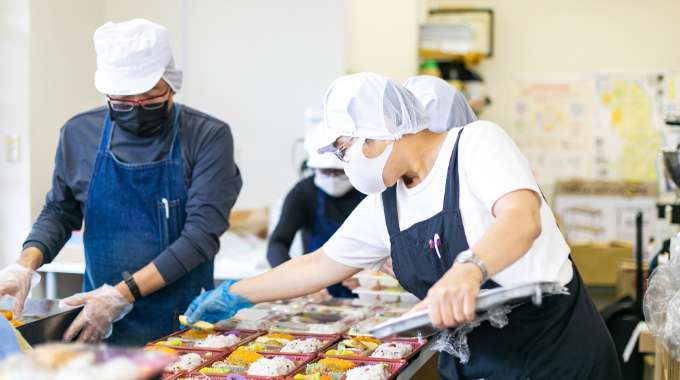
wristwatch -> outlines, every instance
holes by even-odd
[[[467,249],[467,250],[460,252],[455,259],[455,263],[471,263],[477,266],[481,272],[483,277],[481,283],[485,283],[489,278],[488,274],[488,270],[485,264],[471,249]]]

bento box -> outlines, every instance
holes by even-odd
[[[305,333],[268,333],[257,337],[249,342],[240,346],[249,350],[261,353],[273,353],[277,354],[312,355],[323,352],[334,344],[340,339],[340,335],[317,334]]]
[[[249,351],[238,350],[221,360],[215,361],[184,376],[184,378],[193,379],[231,380],[290,379],[294,373],[300,372],[305,366],[317,356],[310,355],[266,354],[261,354]],[[240,351],[249,355],[239,355]]]
[[[166,366],[163,371],[162,378],[163,380],[175,379],[180,376],[202,367],[208,365],[217,360],[224,358],[227,354],[226,352],[199,350],[173,348],[162,346],[148,346],[144,349],[153,351],[156,350],[163,352],[176,354],[177,356],[176,360]]]
[[[159,339],[148,344],[150,346],[164,346],[172,348],[197,350],[220,351],[230,351],[262,334],[263,333],[255,330],[234,329],[228,330],[219,329],[210,331],[200,330],[184,329]]]
[[[406,361],[386,361],[363,358],[330,358],[320,357],[305,366],[296,372],[293,377],[294,380],[314,380],[318,379],[322,376],[331,380],[363,380],[368,379],[391,380],[395,379],[399,373],[406,365]]]
[[[399,361],[403,360],[408,361],[416,355],[426,344],[428,340],[413,338],[386,338],[382,340],[366,336],[345,336],[340,341],[321,354],[325,357],[346,358],[367,358],[388,361]]]

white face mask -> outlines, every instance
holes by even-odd
[[[332,176],[327,175],[322,173],[318,170],[315,170],[315,174],[314,181],[315,185],[325,192],[327,194],[333,197],[340,197],[346,194],[353,188],[351,183],[346,175]]]
[[[353,186],[363,194],[380,193],[387,189],[383,179],[383,172],[393,148],[393,144],[388,145],[380,155],[374,158],[367,158],[363,152],[363,146],[366,138],[358,138],[349,149],[346,153],[347,161],[344,165],[345,172]]]

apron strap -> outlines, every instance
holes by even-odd
[[[396,200],[396,185],[393,185],[385,190],[381,195],[382,197],[383,207],[386,225],[391,238],[395,236],[400,233],[399,223],[398,216]]]
[[[174,130],[173,143],[172,141],[171,149],[169,155],[172,160],[176,160],[181,159],[181,151],[180,147],[181,141],[181,131],[180,120],[179,116],[181,112],[182,105],[179,103],[173,103],[173,109],[171,117],[172,119],[172,126]]]
[[[98,151],[101,152],[107,152],[110,147],[110,143],[112,135],[113,125],[110,115],[110,111],[107,110],[105,115],[104,122],[104,126],[99,146]]]
[[[459,142],[464,129],[465,128],[461,128],[456,140],[450,159],[446,183],[444,198],[443,210],[459,210],[459,200],[460,196],[459,185],[458,159],[458,152]]]

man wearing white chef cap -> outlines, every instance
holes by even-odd
[[[326,121],[331,143],[325,148],[343,160],[345,171],[354,186],[368,194],[331,239],[315,252],[290,261],[262,275],[223,286],[192,302],[188,314],[199,320],[204,312],[230,314],[243,305],[304,295],[353,275],[362,269],[375,270],[388,258],[392,257],[395,275],[402,286],[422,300],[415,309],[427,309],[433,325],[444,328],[470,322],[475,316],[475,300],[480,288],[509,287],[529,282],[551,281],[563,285],[570,293],[546,298],[541,306],[528,303],[512,309],[507,326],[498,329],[484,322],[466,336],[471,350],[469,361],[463,364],[447,353],[440,354],[439,374],[446,379],[619,379],[621,375],[612,340],[569,257],[569,249],[556,225],[552,212],[541,196],[527,161],[514,143],[500,127],[488,121],[478,121],[446,133],[428,131],[428,119],[420,103],[407,89],[380,75],[361,73],[340,78],[333,83],[325,98]]]
[[[86,269],[83,282],[83,292],[63,300],[70,306],[83,305],[83,310],[64,334],[64,340],[95,341],[106,338],[113,344],[140,345],[179,329],[177,317],[202,290],[213,288],[213,259],[219,248],[219,237],[228,227],[229,214],[241,188],[240,174],[233,158],[233,142],[229,126],[221,121],[173,101],[173,95],[182,88],[182,72],[174,66],[167,29],[143,18],[125,22],[104,24],[94,33],[94,43],[97,54],[96,88],[106,96],[106,105],[74,116],[62,128],[56,155],[53,182],[44,207],[24,245],[19,262],[0,271],[0,293],[16,296],[15,314],[20,314],[35,270],[41,265],[52,261],[71,235],[71,231],[83,228]]]

